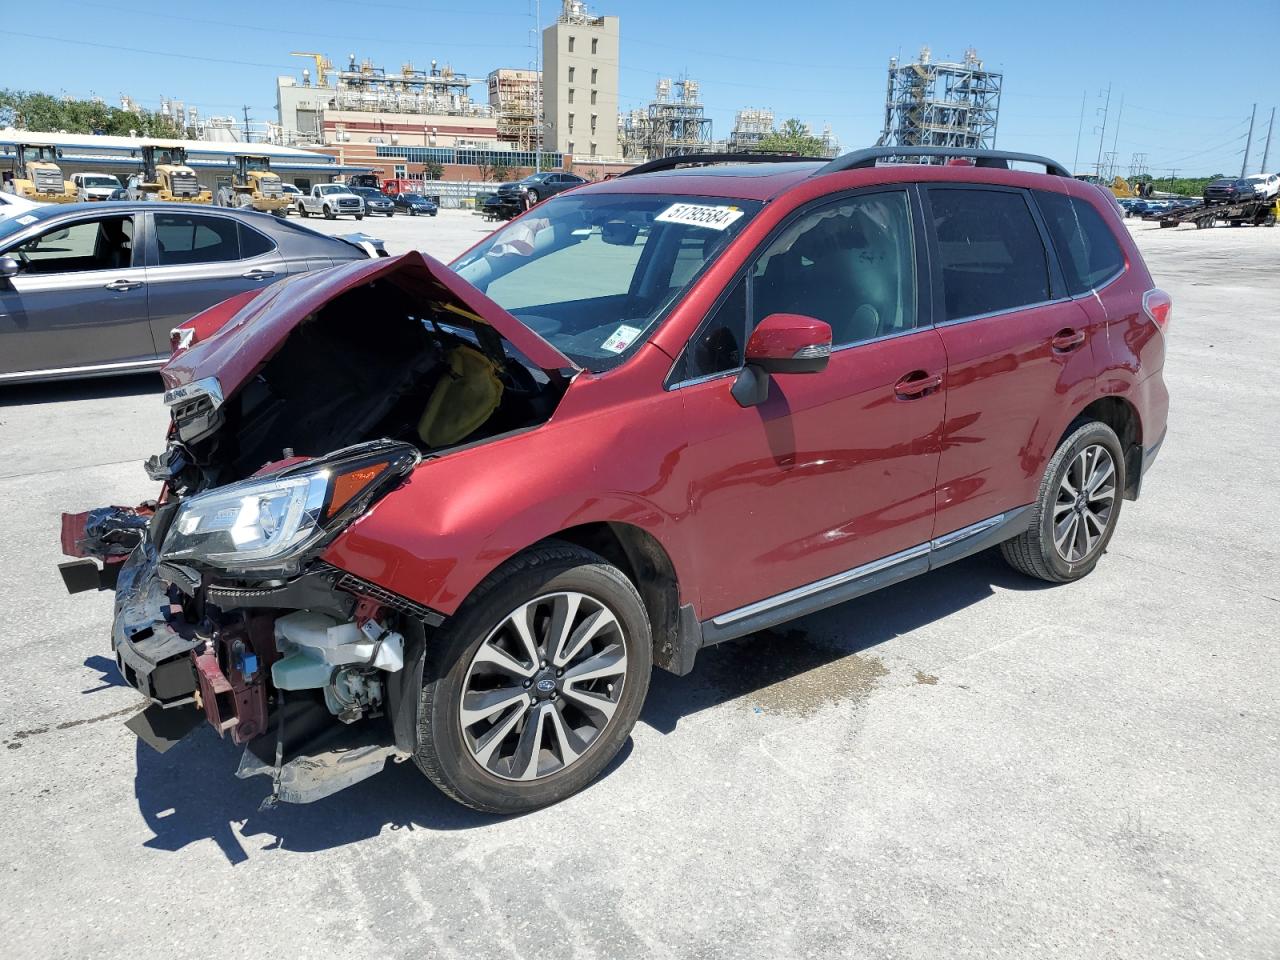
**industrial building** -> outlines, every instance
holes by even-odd
[[[934,61],[926,45],[915,62],[901,65],[896,57],[889,62],[884,128],[877,145],[942,146],[994,149],[1002,81],[1001,73],[986,70],[974,49],[968,49],[961,62]]]
[[[500,68],[488,73],[488,103],[497,121],[497,135],[500,141],[512,144],[513,149],[524,151],[540,149],[543,141],[539,109],[542,97],[540,72],[536,70],[508,68]]]
[[[665,157],[707,152],[712,150],[712,120],[704,116],[699,82],[686,77],[674,80],[664,77],[657,81],[654,99],[645,108],[629,112],[621,121],[621,147],[624,158],[635,162]]]
[[[284,180],[305,190],[317,183],[327,183],[352,173],[367,172],[368,166],[339,163],[326,154],[282,145],[258,143],[251,144],[61,133],[3,129],[0,133],[0,175],[13,172],[17,145],[51,145],[57,149],[59,166],[67,179],[74,173],[98,172],[115,175],[123,181],[141,170],[143,145],[152,145],[160,149],[184,148],[188,154],[187,165],[193,169],[202,186],[214,191],[232,175],[237,155],[267,157],[273,170]]]
[[[736,112],[733,126],[726,144],[727,149],[734,152],[750,152],[758,150],[763,139],[774,131],[775,113],[769,109],[747,108]]]
[[[563,0],[562,11],[555,23],[547,27],[542,34],[543,66],[543,120],[547,126],[546,144],[556,152],[588,160],[596,158],[616,158],[621,156],[618,139],[619,59],[619,21],[618,17],[591,16],[582,0]]]

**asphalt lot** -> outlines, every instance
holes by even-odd
[[[1273,958],[1280,954],[1280,630],[1280,514],[1272,507],[1277,469],[1280,229],[1165,230],[1134,225],[1156,280],[1176,298],[1166,376],[1172,398],[1169,439],[1138,503],[1126,503],[1110,553],[1092,577],[1053,589],[1021,578],[988,554],[763,635],[709,650],[684,680],[657,672],[643,716],[620,760],[595,786],[557,807],[509,821],[473,814],[444,799],[407,763],[316,805],[257,812],[268,783],[233,779],[239,752],[206,728],[162,757],[137,744],[122,724],[140,700],[118,677],[108,649],[109,595],[66,596],[56,574],[59,511],[154,496],[140,461],[161,448],[165,418],[154,376],[0,392],[0,653],[3,657],[0,877],[5,953],[12,957],[338,956],[495,957]],[[415,244],[447,260],[486,232],[478,217],[448,211],[435,220],[363,221],[394,253]],[[348,233],[347,221],[317,226]]]

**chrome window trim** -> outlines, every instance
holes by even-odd
[[[767,611],[826,591],[886,570],[905,562],[925,556],[998,526],[1010,514],[1003,512],[905,550],[761,600],[713,617],[711,621],[716,627],[723,627]]]
[[[1070,302],[1077,298],[1069,297],[1062,297],[1051,300],[1039,301],[1033,303],[977,315],[972,315],[938,322],[933,325],[940,328],[986,319],[998,317],[1033,309]]]

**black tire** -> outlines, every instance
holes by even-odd
[[[585,788],[602,772],[627,739],[646,697],[651,671],[652,638],[648,617],[636,588],[626,576],[595,553],[570,544],[550,542],[517,555],[483,580],[457,613],[427,645],[415,762],[425,775],[450,798],[479,811],[509,815],[527,812],[558,802]],[[505,780],[481,766],[465,742],[460,716],[460,700],[472,660],[480,646],[514,609],[541,595],[568,590],[580,592],[608,606],[623,630],[628,662],[615,712],[581,756],[560,770],[530,781]]]
[[[536,189],[529,189],[527,192],[527,196],[530,206],[531,206],[539,202],[540,196]]]
[[[328,205],[324,205],[322,209],[324,219],[329,220],[336,220],[336,215]]]
[[[354,216],[357,221],[361,221],[363,218],[363,214],[355,214]]]
[[[309,211],[300,203],[299,203],[298,208],[298,212],[301,218],[305,219],[310,217]]]
[[[408,212],[411,217],[416,217],[417,213],[416,208],[410,207]]]
[[[1022,534],[1001,544],[1001,551],[1005,559],[1013,568],[1026,575],[1053,583],[1065,583],[1080,579],[1092,571],[1105,551],[1119,519],[1126,479],[1124,455],[1118,439],[1110,427],[1098,421],[1085,421],[1070,431],[1048,463],[1033,507],[1030,525]],[[1091,445],[1102,445],[1111,455],[1115,471],[1113,500],[1104,530],[1093,548],[1082,558],[1070,563],[1058,551],[1053,540],[1053,510],[1063,478],[1080,452]]]

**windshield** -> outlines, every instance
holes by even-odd
[[[402,198],[406,201],[417,202],[425,200],[422,196],[415,193],[409,193],[407,194],[402,194]]]
[[[50,211],[41,207],[54,207],[54,205],[35,206],[28,211],[23,211],[16,215],[0,220],[0,255],[4,255],[2,251],[4,242],[9,236],[25,229],[33,223],[50,218],[57,210]]]
[[[330,185],[321,185],[318,189],[320,194],[343,193],[347,193],[351,191],[343,184],[332,184]]]
[[[555,198],[501,229],[452,264],[455,271],[575,362],[596,373],[617,365],[640,346],[647,334],[761,208],[759,201],[667,195],[576,193]]]
[[[83,178],[83,182],[86,187],[104,187],[112,189],[119,189],[119,183],[115,178],[104,175],[102,176],[87,176]]]

